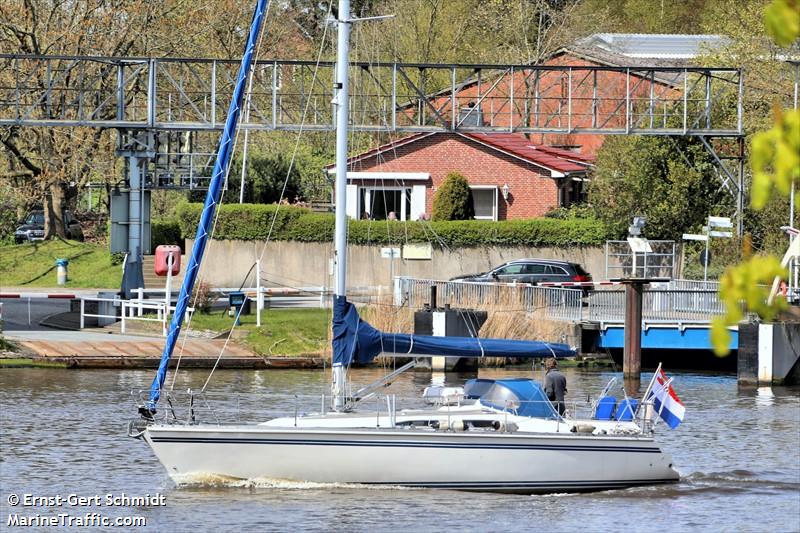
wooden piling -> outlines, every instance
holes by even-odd
[[[623,368],[624,379],[639,378],[641,370],[641,353],[642,307],[643,284],[632,280],[625,284],[625,310]]]

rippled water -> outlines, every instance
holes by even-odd
[[[148,371],[77,371],[54,369],[6,369],[0,373],[0,529],[6,529],[9,513],[50,515],[98,511],[110,515],[140,515],[148,520],[142,531],[458,531],[774,531],[800,531],[800,388],[739,389],[734,377],[675,372],[675,386],[687,409],[686,421],[674,432],[662,427],[657,440],[671,454],[683,480],[678,484],[585,494],[537,496],[501,495],[426,490],[369,488],[327,485],[245,482],[176,488],[144,442],[124,437],[126,421],[135,414],[129,391],[148,387],[153,374]],[[268,415],[294,404],[277,394],[320,394],[328,378],[322,371],[218,371],[213,380],[215,392],[265,393],[260,409]],[[36,496],[124,494],[130,495],[165,494],[167,503],[164,507],[12,508],[7,503],[8,495],[29,493]],[[572,400],[597,392],[612,374],[566,370]],[[390,392],[420,394],[429,376],[403,376]],[[180,375],[175,389],[201,386],[208,372],[192,371]],[[354,381],[365,384],[378,375],[376,370],[354,372]],[[481,371],[481,377],[522,376],[519,372]]]

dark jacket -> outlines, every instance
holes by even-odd
[[[554,368],[547,371],[544,384],[544,388],[549,400],[554,401],[563,402],[565,394],[567,391],[565,376],[557,369]]]

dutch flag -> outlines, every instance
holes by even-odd
[[[653,403],[654,409],[670,428],[675,429],[683,420],[685,412],[685,407],[675,393],[671,386],[671,381],[659,367],[651,383],[651,390],[648,399],[652,399]]]

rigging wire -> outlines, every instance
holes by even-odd
[[[173,390],[186,344],[191,330],[191,324],[194,314],[194,312],[189,315],[183,334],[183,338],[178,355],[169,390]],[[262,30],[259,35],[254,52],[252,62],[247,76],[253,76],[256,68],[261,47],[266,31]],[[215,211],[215,216],[211,231],[209,234],[208,247],[210,252],[211,245],[214,241],[213,238],[219,218],[221,209],[219,209],[224,201],[224,189],[217,203],[218,208]],[[240,130],[237,123],[235,130],[231,152],[234,153],[238,142]],[[195,290],[192,307],[196,310],[197,302],[200,295],[200,290]],[[268,2],[264,14],[264,20],[268,19],[269,13],[273,2]],[[227,184],[230,171],[233,166],[229,163],[226,169],[224,183]],[[200,272],[198,272],[198,283],[203,283],[202,267]],[[227,345],[227,338],[223,348],[223,351]],[[240,123],[242,119],[241,113],[238,120]]]
[[[268,234],[257,261],[260,262],[264,255],[267,245],[270,241],[280,209],[281,205],[295,162],[300,143],[300,139],[305,125],[305,122],[312,99],[310,98],[306,100],[301,118],[301,122],[287,173],[276,208],[274,215],[273,215]],[[217,368],[227,346],[232,336],[237,321],[236,319],[228,332],[223,346],[201,390],[205,390]],[[320,64],[327,36],[328,24],[325,24],[311,83],[312,90],[316,83]],[[333,0],[329,0],[326,16],[326,19],[330,16]],[[242,305],[237,312],[237,319],[243,307]],[[259,40],[259,47],[261,42],[261,37]],[[237,128],[237,139],[239,131]]]

